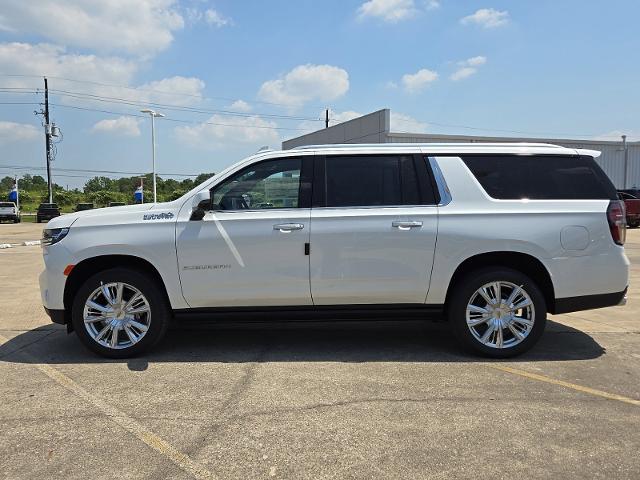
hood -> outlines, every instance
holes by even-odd
[[[156,204],[146,203],[144,204],[129,205],[116,207],[106,207],[64,214],[49,221],[46,228],[64,228],[69,227],[77,221],[92,223],[117,223],[117,219],[131,218],[132,214],[144,212],[153,209],[167,209],[170,203],[162,203]]]

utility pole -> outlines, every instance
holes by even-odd
[[[329,111],[328,107],[325,111],[325,128],[328,128],[329,126]]]
[[[623,148],[624,156],[624,174],[623,189],[627,189],[628,165],[628,149],[627,140],[626,142],[627,137],[626,135],[622,135]]]
[[[44,78],[45,94],[45,102],[44,109],[45,129],[46,153],[47,178],[48,186],[48,191],[49,203],[53,203],[52,190],[51,167],[51,129],[49,113],[48,94],[48,82],[46,77]]]
[[[152,158],[153,180],[153,200],[154,204],[157,203],[156,182],[156,171],[155,148],[155,118],[158,117],[162,118],[166,115],[156,112],[150,109],[142,109],[140,113],[146,113],[150,115],[151,119],[151,129],[152,137],[151,135],[152,143]]]
[[[15,175],[15,179],[16,195],[16,208],[19,212],[20,205],[19,196],[19,192],[18,177],[19,176]]]

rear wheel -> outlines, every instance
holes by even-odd
[[[97,273],[88,279],[77,292],[72,306],[72,321],[74,329],[82,343],[91,350],[101,355],[112,358],[125,358],[139,354],[155,345],[165,333],[169,319],[169,308],[160,287],[154,278],[143,272],[124,268],[114,268]]]
[[[466,348],[478,353],[495,358],[504,358],[521,354],[528,350],[538,341],[544,330],[546,319],[546,307],[544,297],[538,286],[527,276],[517,271],[500,267],[495,267],[478,270],[470,273],[454,286],[448,307],[448,315],[453,331]]]

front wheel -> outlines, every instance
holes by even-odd
[[[448,317],[454,332],[465,347],[483,355],[496,358],[505,358],[521,354],[528,350],[538,341],[544,330],[546,321],[546,306],[544,297],[538,286],[526,275],[512,269],[495,267],[483,269],[468,273],[466,277],[455,285],[448,307]]]
[[[72,309],[72,321],[74,329],[82,343],[91,350],[103,356],[113,358],[125,358],[139,354],[155,345],[165,333],[169,319],[169,307],[160,286],[154,278],[144,272],[123,268],[115,268],[96,273],[85,282],[75,296]]]

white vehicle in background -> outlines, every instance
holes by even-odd
[[[46,226],[42,243],[46,268],[40,278],[43,304],[54,322],[66,324],[90,350],[109,357],[125,357],[145,351],[161,339],[170,320],[194,319],[395,319],[445,317],[464,346],[484,355],[503,358],[527,351],[543,334],[547,312],[556,314],[625,303],[629,263],[624,253],[625,213],[612,184],[593,159],[598,153],[543,144],[384,144],[312,146],[285,151],[264,151],[234,165],[172,202],[84,211],[55,218]]]
[[[0,222],[5,221],[11,221],[14,223],[19,223],[21,220],[20,212],[18,208],[14,202],[0,202]]]

